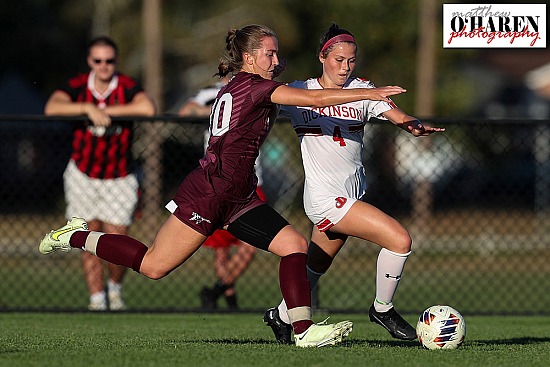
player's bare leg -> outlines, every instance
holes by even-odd
[[[406,259],[410,252],[412,242],[408,233],[396,220],[372,205],[358,200],[342,220],[332,227],[330,231],[320,232],[316,226],[313,230],[308,251],[308,276],[312,289],[316,286],[318,280],[329,268],[334,258],[343,246],[349,235],[379,244],[383,248],[379,255],[377,267],[377,287],[375,302],[369,310],[370,319],[387,329],[394,338],[409,340],[416,338],[416,333],[413,327],[400,316],[395,310],[392,302]],[[284,343],[288,338],[288,327],[289,319],[286,314],[287,304],[284,299],[276,309],[268,309],[264,316],[264,320],[273,330],[277,340]]]
[[[392,301],[401,277],[405,263],[411,251],[412,241],[406,229],[396,220],[379,209],[365,202],[357,201],[341,221],[330,229],[334,232],[343,233],[375,243],[382,247],[377,260],[376,291],[375,301],[369,310],[370,320],[386,328],[393,337],[398,339],[411,340],[416,338],[416,330],[395,311]]]
[[[179,220],[172,214],[158,232],[153,244],[148,250],[144,257],[139,270],[140,273],[152,279],[161,279],[189,259],[200,247],[206,239],[206,237]]]
[[[172,214],[158,232],[153,245],[149,248],[141,242],[129,236],[89,231],[86,222],[80,218],[74,218],[64,226],[47,234],[40,243],[39,250],[42,254],[48,254],[58,251],[68,252],[73,248],[78,248],[91,253],[109,262],[130,268],[152,279],[161,279],[187,260],[202,245],[206,237],[185,224]]]
[[[412,241],[406,229],[396,220],[379,209],[372,205],[361,201],[356,201],[343,219],[331,228],[331,232],[340,233],[359,238],[375,243],[384,248],[396,253],[408,253],[411,249]]]

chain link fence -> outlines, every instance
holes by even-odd
[[[369,123],[365,131],[364,161],[369,184],[366,200],[398,219],[413,236],[413,252],[408,261],[394,301],[400,312],[418,312],[433,304],[449,304],[464,313],[491,314],[547,314],[550,307],[550,238],[550,193],[550,120],[466,121],[445,121],[446,133],[418,139],[386,123]],[[67,119],[38,116],[1,116],[0,179],[0,310],[28,310],[77,311],[86,309],[89,300],[78,251],[44,256],[38,253],[37,246],[43,235],[65,222],[62,174],[70,156],[71,122]],[[184,176],[196,166],[203,153],[203,141],[207,120],[158,115],[154,120],[136,119],[134,153],[138,161],[142,198],[129,234],[150,245],[158,229],[170,213],[163,206],[171,199]],[[161,281],[153,281],[130,271],[126,277],[123,290],[128,311],[176,311],[199,310],[199,289],[215,282],[213,250],[203,247],[187,262]],[[309,236],[311,225],[302,209],[303,173],[298,140],[288,120],[279,120],[262,148],[263,180],[268,202],[304,235]],[[333,311],[360,312],[367,310],[374,298],[376,262],[379,247],[365,241],[350,238],[326,275],[321,278],[315,306]],[[258,250],[249,270],[235,283],[242,310],[261,310],[277,304],[281,297],[278,285],[278,257]]]

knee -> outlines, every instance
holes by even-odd
[[[300,236],[301,237],[296,237],[292,242],[288,242],[287,246],[285,246],[286,250],[286,255],[298,253],[303,254],[307,254],[307,248],[308,244],[306,239]]]
[[[277,254],[280,256],[284,256],[295,253],[300,253],[307,254],[308,252],[308,243],[306,239],[300,235],[301,236],[295,236],[292,240],[285,243],[282,247],[283,251]]]
[[[394,248],[390,249],[394,252],[404,254],[410,252],[412,247],[412,239],[409,233],[404,229],[403,229],[396,235],[395,239],[396,239]]]
[[[295,243],[296,249],[296,251],[294,252],[306,253],[307,255],[308,251],[308,242],[304,237],[300,236],[297,238]]]

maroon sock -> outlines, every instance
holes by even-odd
[[[90,231],[75,231],[71,236],[69,240],[69,243],[71,247],[80,249],[84,249],[86,239]]]
[[[104,234],[99,237],[96,249],[96,256],[114,264],[125,266],[139,272],[142,261],[148,249],[143,243],[131,237],[118,234]],[[70,241],[71,247],[83,249],[85,245],[86,239],[90,231],[77,231],[71,236]]]
[[[311,307],[311,300],[310,285],[307,276],[306,270],[307,254],[295,253],[281,258],[279,273],[280,286],[283,297],[289,310],[298,307]],[[292,325],[295,333],[298,334],[303,332],[314,323],[310,320],[302,320],[293,323]]]

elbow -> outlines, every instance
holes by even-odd
[[[54,113],[54,111],[52,111],[52,107],[50,103],[46,103],[46,105],[44,107],[44,111],[43,111],[45,115],[53,115]]]
[[[157,110],[155,105],[151,105],[147,110],[146,108],[145,115],[148,116],[154,116],[156,114]]]
[[[151,103],[148,103],[144,106],[143,110],[143,114],[146,116],[153,116],[157,113],[157,109],[156,104],[152,101],[149,102]]]

